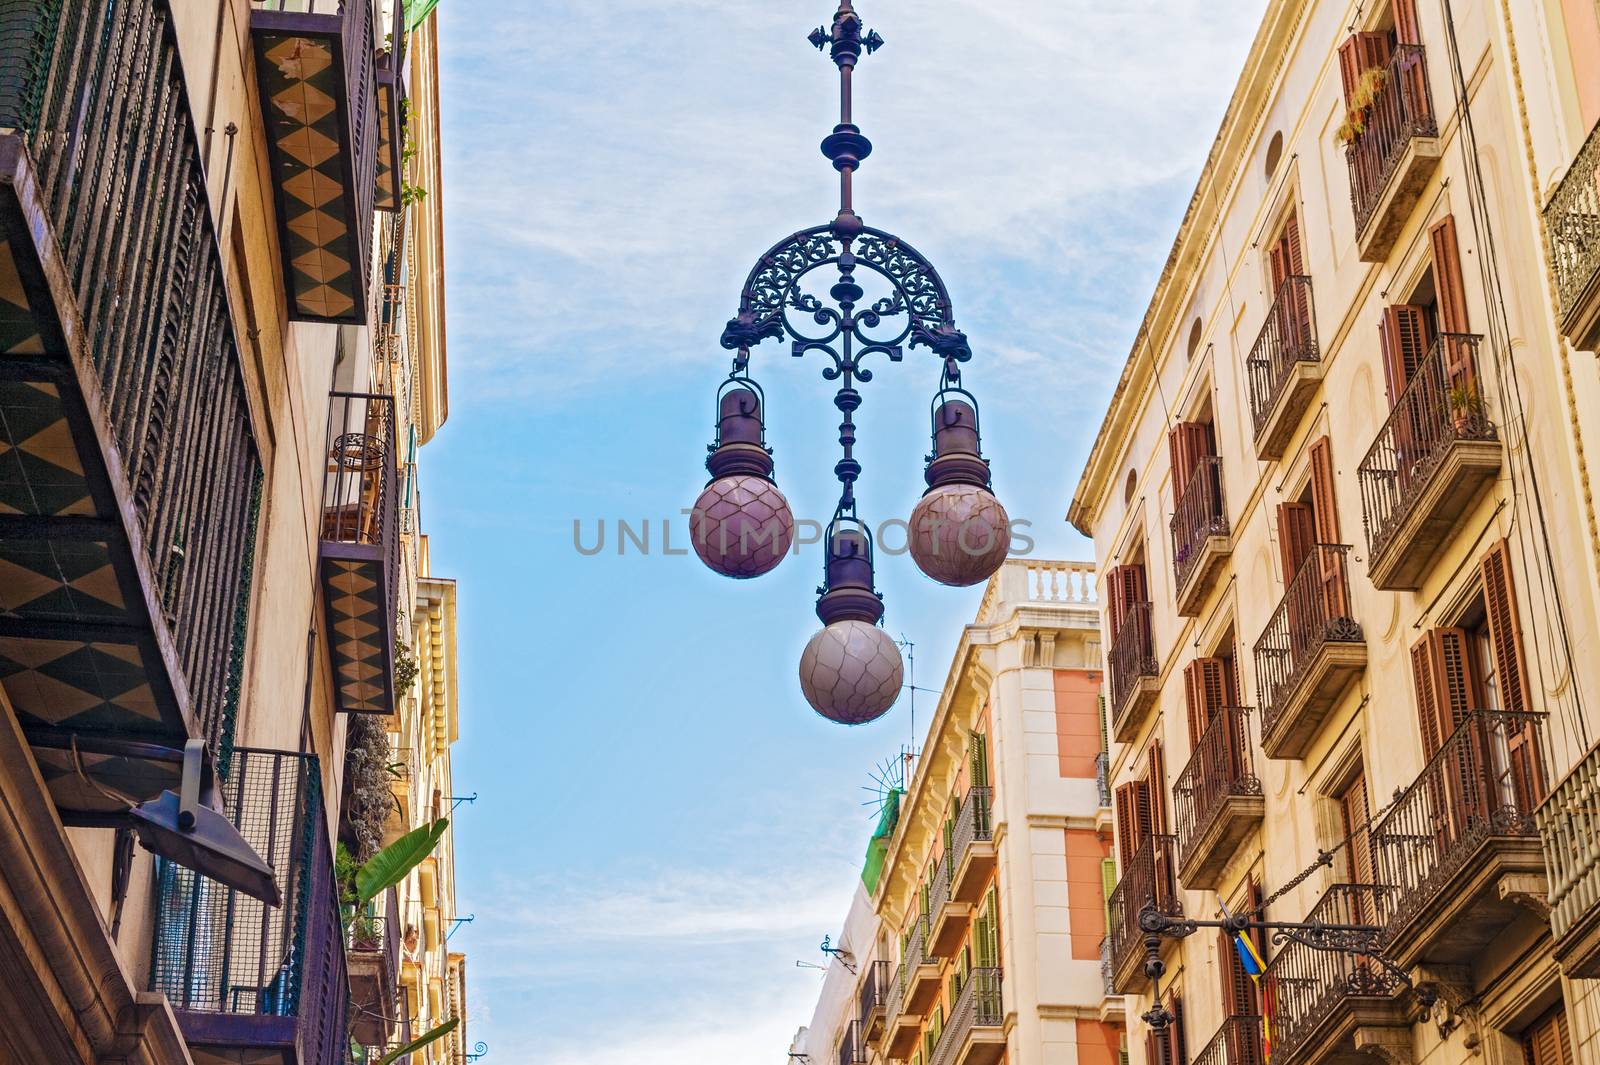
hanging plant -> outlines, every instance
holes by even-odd
[[[384,827],[396,805],[391,785],[394,778],[390,745],[383,718],[375,715],[350,715],[347,727],[345,774],[344,834],[349,842],[351,854],[356,865],[369,860],[382,846]]]
[[[394,650],[394,678],[395,698],[397,702],[409,696],[419,673],[419,665],[409,646],[403,642],[397,641]]]
[[[1387,70],[1381,67],[1372,67],[1362,72],[1352,92],[1348,103],[1345,120],[1336,132],[1336,137],[1341,144],[1348,146],[1353,144],[1365,133],[1371,110],[1387,83]]]

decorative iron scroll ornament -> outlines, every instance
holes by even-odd
[[[1167,968],[1160,955],[1162,939],[1183,939],[1203,929],[1215,928],[1233,934],[1259,930],[1271,932],[1274,945],[1294,942],[1313,950],[1354,955],[1371,962],[1391,974],[1400,985],[1409,988],[1423,1009],[1431,1009],[1438,999],[1438,993],[1431,985],[1418,986],[1409,975],[1385,956],[1381,927],[1375,925],[1322,922],[1276,922],[1253,919],[1249,913],[1230,914],[1220,921],[1168,916],[1148,902],[1138,913],[1138,926],[1143,933],[1146,952],[1144,973],[1152,981],[1152,1007],[1140,1016],[1161,1041],[1162,1050],[1166,1051],[1174,1016],[1162,1003],[1160,981]]]
[[[840,209],[832,222],[786,236],[761,257],[747,277],[737,314],[724,328],[720,344],[735,354],[731,371],[718,390],[716,438],[706,464],[712,478],[691,513],[695,551],[712,571],[734,578],[758,577],[779,565],[793,542],[794,517],[773,479],[772,451],[765,443],[766,396],[749,374],[750,351],[767,340],[789,340],[792,355],[824,354],[823,378],[839,385],[833,402],[841,416],[838,439],[843,453],[833,468],[842,490],[824,539],[826,556],[817,612],[825,627],[807,645],[800,666],[802,690],[818,713],[842,724],[862,724],[878,719],[895,703],[904,683],[900,650],[879,625],[885,611],[874,581],[872,532],[858,513],[855,485],[863,468],[854,453],[861,384],[873,381],[872,355],[897,364],[909,350],[926,349],[943,364],[932,411],[933,451],[927,459],[927,490],[910,518],[908,537],[913,560],[931,579],[956,587],[988,581],[1003,561],[1010,542],[1009,517],[991,491],[989,464],[981,455],[977,400],[962,387],[960,367],[972,357],[966,337],[956,326],[948,290],[930,262],[896,235],[868,227],[854,211],[852,178],[873,147],[852,120],[853,72],[862,55],[875,53],[885,42],[874,30],[865,32],[850,0],[842,0],[831,25],[811,32],[812,45],[828,52],[840,75],[841,119],[820,147],[840,175]]]

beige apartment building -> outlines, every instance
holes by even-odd
[[[1273,1065],[1370,1062],[1559,1064],[1600,1061],[1600,876],[1595,787],[1600,758],[1600,535],[1591,480],[1600,445],[1600,9],[1590,0],[1271,0],[1072,502],[1069,520],[1094,541],[1104,600],[1118,879],[1109,899],[1113,981],[1126,1000],[1134,1061],[1258,1065],[1270,1049]],[[1139,1019],[1154,1003],[1138,916],[1144,908],[1205,921],[1243,912],[1276,922],[1320,921],[1369,928],[1365,954],[1329,952],[1256,934],[1267,972],[1258,987],[1216,929],[1164,941],[1162,997],[1174,1020],[1165,1041]]]
[[[447,836],[424,869],[369,908],[341,900],[342,851],[371,851],[398,783],[369,771],[417,738],[429,704],[415,693],[420,635],[448,625],[448,729],[454,740],[454,600],[429,573],[418,514],[417,451],[447,418],[437,24],[426,8],[393,0],[226,0],[222,4],[3,0],[0,6],[0,805],[0,1059],[19,1062],[294,1063],[333,1065],[375,1059],[441,1019],[465,1017],[464,961],[442,946],[453,914],[453,850]],[[410,1060],[459,1062],[468,1043],[461,1027]],[[449,788],[448,765],[431,746],[428,786]]]
[[[911,1065],[1117,1065],[1122,1048],[1122,998],[1111,992],[1102,963],[1110,826],[1102,732],[1099,606],[1092,567],[1068,562],[1009,560],[990,581],[976,619],[965,628],[902,798],[885,819],[841,940],[851,957],[832,962],[815,1016],[791,1049],[816,1065],[902,1062]]]

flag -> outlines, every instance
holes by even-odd
[[[1252,940],[1241,932],[1233,932],[1233,941],[1243,971],[1248,974],[1256,986],[1262,1002],[1262,1049],[1264,1061],[1270,1063],[1272,1056],[1272,1042],[1271,1019],[1275,1011],[1275,997],[1270,981],[1265,981],[1266,964]],[[1225,905],[1219,901],[1224,917],[1230,916]]]

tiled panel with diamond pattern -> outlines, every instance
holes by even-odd
[[[328,34],[257,30],[253,34],[262,101],[270,138],[273,175],[283,243],[284,268],[295,316],[306,320],[360,322],[364,319],[363,280],[359,277],[355,244],[370,224],[358,216],[358,200],[351,186],[350,136],[345,114],[347,91],[338,18],[334,18]]]
[[[402,206],[402,181],[404,124],[403,106],[398,89],[397,75],[386,66],[378,68],[377,78],[378,137],[375,208],[385,211],[399,211]]]
[[[329,557],[327,551],[338,550],[341,545],[325,544],[322,569],[327,618],[340,709],[345,712],[388,714],[393,708],[387,641],[390,628],[385,617],[390,602],[383,587],[384,569],[381,559],[359,560]]]

